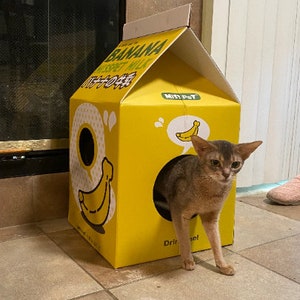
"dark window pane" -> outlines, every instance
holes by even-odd
[[[0,0],[0,141],[50,139],[68,138],[68,113],[69,99],[72,94],[118,43],[123,22],[124,6],[123,1],[115,0],[106,1],[92,0]]]

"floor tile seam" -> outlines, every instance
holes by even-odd
[[[107,295],[108,293],[111,298],[112,296],[112,299],[117,300],[119,299],[108,289],[104,290],[107,292]]]
[[[292,279],[283,274],[280,273],[262,264],[250,258],[239,253],[236,253],[236,255],[238,255],[244,259],[245,259],[250,262],[256,264],[258,266],[263,268],[264,269],[276,274],[289,280],[290,281],[291,281],[299,285],[300,287],[300,283],[295,280]]]
[[[151,275],[146,276],[142,278],[136,279],[129,282],[128,282],[113,286],[109,288],[105,288],[105,290],[110,290],[124,286],[148,279],[150,279],[161,275],[164,274],[170,273],[175,271],[183,269],[180,265],[179,263],[178,266],[175,266],[171,269],[169,269],[165,271],[161,271]],[[202,264],[206,263],[210,261],[214,261],[214,258],[210,258],[204,259],[197,258],[195,261],[195,264],[200,266]],[[233,255],[230,253],[228,253],[223,256]],[[202,251],[195,251],[197,252],[193,252],[193,254],[195,254]],[[180,256],[178,256],[178,259],[180,259]],[[187,272],[189,272],[188,270]]]
[[[300,287],[300,283],[295,280],[292,279],[286,276],[285,275],[278,272],[267,267],[262,264],[261,264],[250,258],[239,253],[233,253],[236,255],[252,263],[253,263],[262,268],[278,275],[289,280],[290,281],[299,285]],[[214,261],[212,258],[209,262],[208,260],[207,263],[213,263]],[[238,274],[238,269],[237,272]]]
[[[30,222],[28,223],[18,224],[7,226],[0,227],[0,231],[6,229],[10,228],[21,227],[31,225],[35,225],[36,227],[36,222]]]
[[[238,254],[238,251],[234,251],[233,249],[229,249],[225,247],[226,250],[230,252],[230,253],[226,255],[229,255]],[[224,253],[224,258],[226,256]]]
[[[163,274],[171,273],[172,272],[182,269],[182,267],[180,266],[176,267],[172,268],[174,269],[170,269],[166,271],[162,271],[151,275],[140,278],[124,283],[118,284],[120,285],[115,285],[105,289],[107,292],[107,290],[111,292],[113,290],[119,288],[136,283],[142,281],[157,277],[162,275]],[[201,263],[196,263],[200,265]],[[203,261],[201,262],[204,263]],[[191,271],[186,271],[189,272]],[[118,299],[117,297],[116,299]]]
[[[3,244],[11,241],[15,241],[20,240],[34,238],[43,236],[46,237],[48,236],[42,232],[39,233],[34,235],[22,236],[14,238],[10,238],[6,240],[0,241],[0,244]]]
[[[275,242],[281,241],[286,239],[295,237],[299,236],[300,238],[300,232],[298,233],[297,233],[287,236],[276,239],[262,243],[258,245],[256,245],[242,249],[239,250],[235,252],[234,250],[228,249],[227,250],[234,252],[232,253],[240,254],[240,252],[247,250],[252,250],[259,247],[263,246],[268,245]]]
[[[110,291],[110,289],[115,288],[116,288],[130,284],[136,282],[146,279],[155,277],[156,276],[176,270],[181,268],[180,266],[172,268],[172,269],[166,271],[162,271],[145,277],[139,279],[133,280],[129,282],[111,287],[107,287],[100,282],[95,276],[90,273],[82,266],[74,260],[72,256],[71,256],[57,243],[56,243],[55,239],[52,238],[51,235],[54,232],[47,233],[46,231],[45,236],[46,236],[65,254],[83,270],[88,275],[102,287],[102,290],[106,291]]]
[[[57,218],[55,219],[47,220],[35,222],[32,224],[35,224],[37,228],[44,232],[46,234],[48,234],[70,230],[74,229],[74,227],[62,227],[54,229],[50,229],[50,230],[43,226],[43,223],[49,221],[49,222],[52,221],[64,219],[68,219],[66,218]]]
[[[15,228],[19,228],[24,227],[24,228],[28,226],[31,226],[36,227],[34,228],[42,232],[44,231],[40,230],[42,229],[38,227],[36,222],[31,222],[29,223],[19,224],[15,225],[0,227],[0,231],[2,231],[3,229],[3,231],[11,228],[11,229]]]
[[[108,290],[109,289],[104,289],[104,290],[92,292],[92,293],[83,294],[73,298],[67,299],[68,300],[73,300],[82,299],[80,298],[92,295],[96,295],[100,292],[104,292],[110,296],[113,300],[117,300],[119,299]]]
[[[48,236],[52,234],[65,231],[70,230],[73,228],[68,229],[64,229],[50,230],[50,231],[46,229],[46,231],[41,225],[41,228],[38,224],[38,222],[36,226],[44,233],[44,234]]]
[[[90,296],[88,295],[93,295],[99,292],[100,291],[98,291],[94,292],[85,294],[78,295],[78,296],[66,299],[67,300],[74,300],[81,299],[83,297]]]
[[[290,218],[279,213],[269,210],[266,209],[258,206],[254,204],[249,203],[241,201],[242,200],[236,200],[239,202],[244,204],[249,205],[253,207],[257,208],[261,210],[274,215],[279,216],[287,220],[295,221],[296,222],[300,223],[300,221],[292,218]]]
[[[49,240],[55,244],[66,256],[70,259],[81,269],[92,279],[102,288],[100,291],[105,290],[107,289],[90,273],[81,265],[61,247],[51,236],[51,233],[54,233],[52,232],[48,234],[46,232],[45,234]],[[58,230],[57,232],[59,232]]]

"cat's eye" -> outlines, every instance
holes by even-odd
[[[236,161],[234,161],[231,165],[231,167],[232,169],[236,169],[240,167],[241,163],[242,162]]]
[[[211,161],[211,166],[215,167],[219,167],[220,165],[220,161],[218,160],[211,160],[210,163]]]

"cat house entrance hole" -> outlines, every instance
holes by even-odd
[[[91,132],[88,128],[84,127],[81,131],[80,133],[79,140],[79,150],[81,159],[85,166],[89,166],[92,164],[94,157],[94,141],[93,136]]]
[[[156,209],[160,215],[160,216],[169,221],[172,221],[171,214],[169,208],[169,206],[165,197],[161,192],[162,188],[164,184],[164,179],[173,167],[181,160],[185,157],[190,155],[181,155],[172,159],[167,163],[166,163],[160,171],[156,178],[153,189],[153,198],[154,204]]]

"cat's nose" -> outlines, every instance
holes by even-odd
[[[226,170],[225,169],[222,173],[223,177],[226,179],[228,179],[230,175],[230,172]]]

